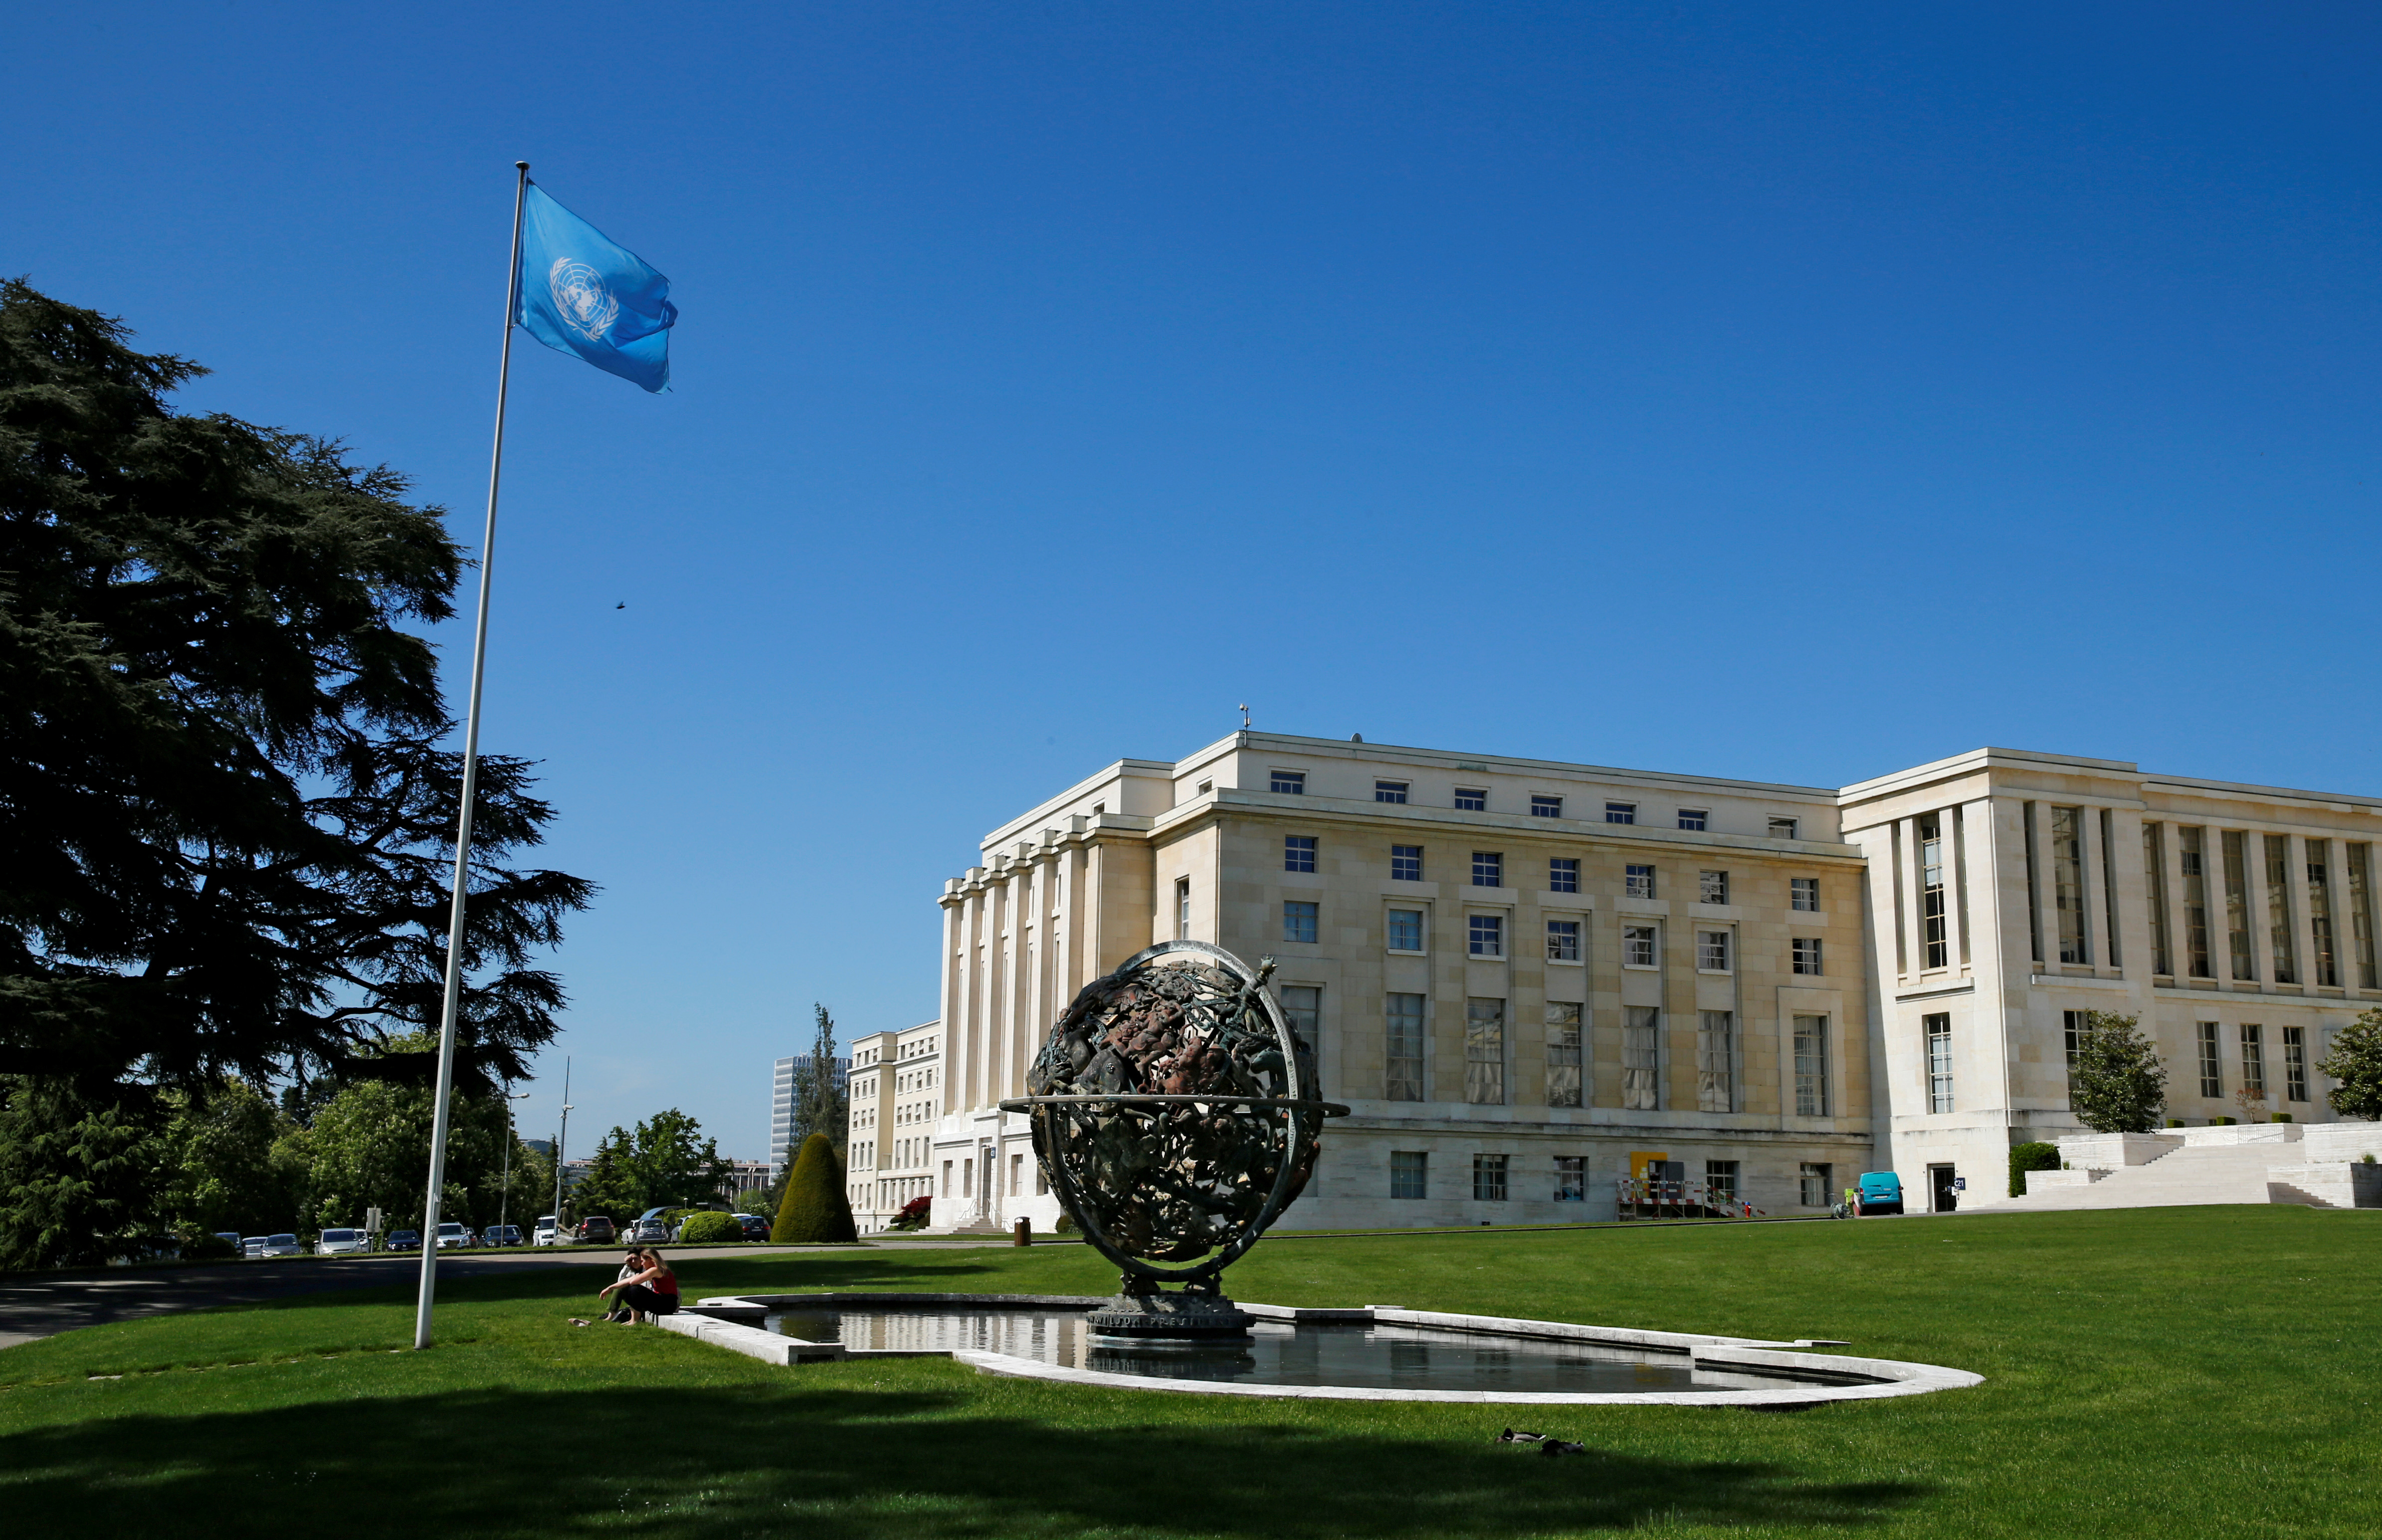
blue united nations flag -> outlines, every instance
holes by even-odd
[[[549,197],[533,183],[525,190],[516,321],[545,344],[657,393],[669,387],[668,334],[679,312],[667,298],[669,280]]]

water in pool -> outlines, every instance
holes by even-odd
[[[765,1320],[766,1328],[810,1341],[839,1341],[854,1350],[980,1351],[1063,1366],[1148,1377],[1376,1388],[1621,1394],[1778,1388],[1791,1381],[1743,1373],[1693,1368],[1683,1355],[1386,1325],[1292,1325],[1261,1321],[1245,1342],[1200,1348],[1120,1347],[1091,1337],[1081,1312],[1053,1308],[964,1309],[871,1307],[775,1313]]]

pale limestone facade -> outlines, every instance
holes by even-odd
[[[2129,764],[1988,749],[1839,791],[1243,732],[1177,762],[1123,760],[998,828],[942,896],[940,1019],[855,1045],[853,1184],[864,1229],[929,1192],[938,1228],[1056,1220],[1021,1117],[1002,1113],[1057,1015],[1081,986],[1153,941],[1180,935],[1279,960],[1275,983],[1317,1046],[1324,1094],[1354,1111],[1330,1127],[1316,1182],[1284,1223],[1311,1228],[1563,1221],[1612,1216],[1619,1179],[1664,1159],[1689,1183],[1733,1179],[1739,1198],[1765,1213],[1810,1212],[1865,1170],[1895,1168],[1919,1208],[1942,1175],[1997,1192],[2010,1143],[2077,1131],[2065,1101],[2064,1009],[2141,1010],[2174,1070],[2170,1109],[2194,1124],[2233,1114],[2250,1026],[2277,1111],[2328,1121],[2316,1059],[2329,1033],[2375,1003],[2372,852],[2382,801],[2146,776]],[[2268,922],[2265,838],[2282,838],[2275,935],[2252,935],[2248,978],[2233,980],[2224,925],[2226,830],[2244,837],[2238,907]],[[900,1043],[937,1044],[931,1122],[897,1123],[879,1061]],[[2191,975],[2184,828],[2203,843],[2217,978]],[[2216,1022],[2223,1094],[2197,1095],[2201,1021]],[[2292,980],[2275,977],[2275,938],[2289,938]],[[2151,975],[2160,924],[2175,974]]]
[[[2189,1125],[2286,1113],[2298,1124],[2332,1122],[2317,1062],[2339,1028],[2376,1004],[2374,842],[2382,830],[2382,800],[2149,775],[2126,763],[1985,749],[1853,786],[1841,792],[1845,837],[1868,857],[1880,1165],[1901,1172],[1907,1191],[1927,1195],[1937,1173],[1956,1170],[1993,1192],[2010,1144],[2084,1131],[2068,1108],[2067,1013],[2094,1009],[2136,1015],[2156,1040],[2169,1070],[2168,1112]]]
[[[940,1024],[931,1021],[909,1029],[874,1033],[853,1043],[849,1081],[849,1119],[846,1147],[847,1192],[858,1229],[865,1234],[882,1230],[910,1200],[930,1194],[936,1127],[945,1109]]]

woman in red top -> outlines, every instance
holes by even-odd
[[[622,1278],[600,1291],[605,1295],[619,1294],[619,1303],[635,1313],[636,1317],[649,1317],[675,1314],[680,1302],[679,1286],[674,1274],[657,1250],[648,1249],[641,1253],[645,1268],[633,1277]]]

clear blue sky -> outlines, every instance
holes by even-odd
[[[1119,755],[1171,757],[1229,731],[1245,699],[1270,729],[1831,785],[1991,742],[2131,760],[2179,774],[2382,792],[2376,707],[2377,11],[2355,6],[888,5],[679,7],[37,6],[11,20],[0,266],[215,368],[184,404],[332,435],[406,471],[477,542],[514,161],[674,280],[676,393],[659,398],[535,345],[517,358],[485,743],[538,759],[562,815],[550,861],[605,885],[564,950],[574,1137],[677,1104],[743,1155],[764,1154],[769,1059],[804,1043],[814,999],[853,1032],[911,1024],[935,1010],[937,894],[995,823]],[[559,1073],[540,1081],[526,1122],[550,1130]],[[453,627],[447,652],[459,709],[467,638]]]

